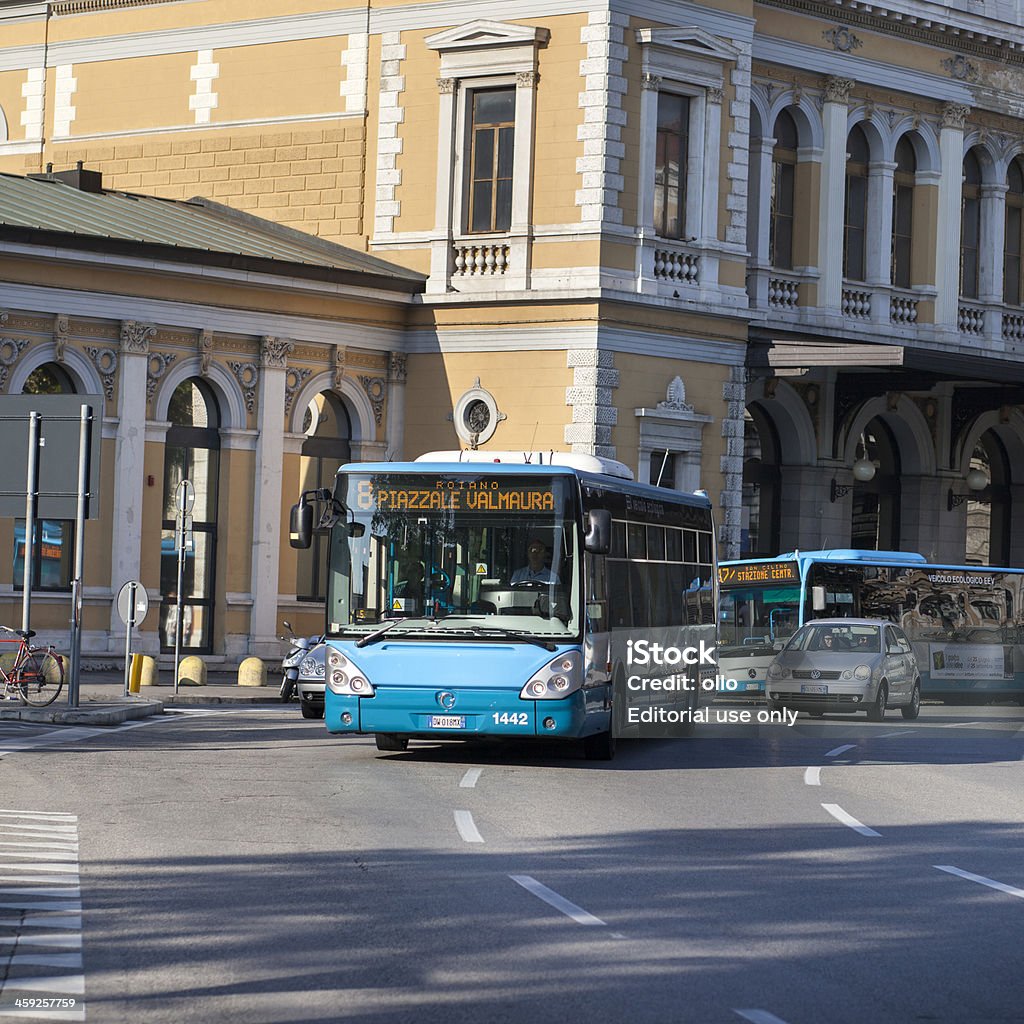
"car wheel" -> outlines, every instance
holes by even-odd
[[[375,734],[375,740],[377,749],[381,751],[392,752],[401,752],[407,750],[409,741],[407,737],[387,734]]]
[[[783,710],[786,706],[781,702],[768,699],[767,703],[770,711],[778,712]]]
[[[587,760],[598,760],[609,761],[613,759],[615,754],[616,744],[614,733],[610,730],[585,737],[583,742],[584,750],[584,755]]]
[[[304,700],[301,704],[301,714],[304,719],[322,719],[324,716],[324,710],[323,706]]]
[[[868,711],[867,716],[869,721],[876,722],[880,722],[884,719],[887,703],[887,685],[885,681],[881,681],[879,685],[878,691],[875,702]]]
[[[920,680],[916,680],[912,692],[911,702],[907,705],[900,709],[904,719],[911,720],[915,719],[919,716],[920,708]]]

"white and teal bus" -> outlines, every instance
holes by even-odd
[[[325,506],[330,533],[326,614],[327,652],[325,722],[330,732],[374,734],[379,750],[404,751],[410,739],[444,740],[484,736],[581,739],[588,758],[612,758],[621,715],[613,714],[614,694],[625,678],[627,640],[647,638],[679,646],[714,646],[717,575],[711,505],[706,497],[636,483],[623,464],[587,455],[472,451],[430,453],[413,462],[350,464],[339,469],[334,492],[306,492],[292,512],[292,545],[309,546],[314,501]]]
[[[839,616],[867,617],[889,620],[901,626],[914,646],[922,681],[922,696],[951,701],[1024,697],[1024,570],[966,565],[933,565],[917,553],[839,549],[787,553],[776,558],[721,562],[719,570],[720,672],[738,682],[738,689],[724,695],[763,697],[765,674],[779,644],[807,620]]]

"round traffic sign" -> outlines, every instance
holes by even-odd
[[[144,586],[136,581],[129,581],[122,586],[118,594],[117,603],[119,616],[126,625],[136,625],[144,619],[148,611],[149,603],[148,595]]]
[[[184,479],[179,482],[176,492],[176,508],[178,511],[186,514],[191,512],[193,508],[195,500],[195,491],[194,486],[189,479]]]

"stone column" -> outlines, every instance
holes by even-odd
[[[512,204],[509,237],[510,248],[508,265],[505,276],[507,287],[526,290],[530,287],[530,262],[531,258],[530,235],[532,224],[532,170],[534,163],[534,128],[538,74],[533,69],[516,73],[514,144],[514,170],[512,186]]]
[[[388,402],[386,435],[387,449],[391,457],[400,462],[404,456],[405,389],[407,373],[407,356],[403,353],[391,353],[389,357],[387,384],[388,388],[387,397]]]
[[[156,326],[132,321],[123,321],[121,325],[117,410],[118,422],[115,440],[114,479],[112,521],[115,525],[116,539],[112,549],[110,586],[115,594],[125,582],[141,579],[142,520],[146,423],[147,375],[149,356],[149,340],[156,332]],[[115,650],[123,650],[123,641],[118,647],[117,636],[124,637],[126,627],[121,621],[116,606],[111,607],[111,640]],[[99,420],[93,424],[95,430],[102,428],[102,407]]]
[[[852,489],[833,503],[830,499],[830,486],[833,476],[839,485],[852,485],[851,471],[831,466],[781,465],[780,470],[780,551],[849,547],[850,542]]]
[[[826,80],[823,108],[824,150],[822,156],[818,235],[819,283],[818,290],[818,306],[837,315],[840,311],[842,296],[842,269],[845,186],[848,135],[847,128],[848,102],[849,94],[855,83],[848,79],[832,77]]]
[[[878,161],[870,165],[868,184],[868,216],[866,236],[867,247],[866,260],[866,282],[873,291],[871,312],[872,320],[885,325],[890,322],[890,306],[888,289],[892,282],[893,193],[896,162]]]
[[[285,400],[287,356],[293,349],[292,343],[286,339],[266,336],[262,339],[258,415],[258,437],[255,463],[252,532],[253,542],[251,589],[253,600],[250,624],[249,654],[274,660],[281,654],[277,637],[277,624],[280,542],[282,531],[282,474],[285,424]]]
[[[641,241],[637,249],[637,291],[657,294],[657,283],[654,278],[654,240],[656,236],[654,225],[654,184],[658,100],[662,79],[658,76],[644,72],[641,76],[640,116],[641,133],[638,158],[637,221]],[[584,125],[580,131],[597,132],[602,129],[597,125]]]
[[[937,290],[935,310],[935,323],[952,331],[958,331],[960,259],[964,124],[970,108],[958,104],[948,103],[943,107],[940,137],[940,156],[941,176],[939,184],[935,282]]]

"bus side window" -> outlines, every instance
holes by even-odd
[[[628,573],[628,562],[617,560],[608,560],[607,565],[607,574],[609,621],[610,628],[631,628],[633,624]]]

